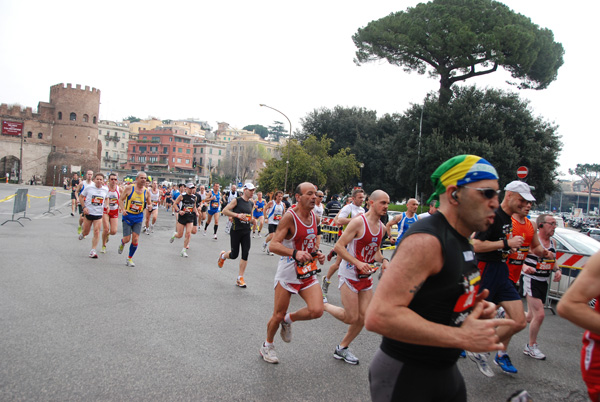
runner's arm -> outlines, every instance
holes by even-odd
[[[363,225],[361,218],[350,222],[340,238],[337,241],[334,246],[334,251],[344,260],[357,267],[360,271],[365,273],[370,270],[369,264],[360,261],[349,252],[346,247],[354,238],[361,237]]]
[[[591,308],[588,304],[590,300],[597,297],[600,292],[600,252],[598,252],[587,261],[584,268],[573,283],[562,297],[558,304],[557,309],[559,315],[577,325],[600,335],[600,315]]]
[[[402,214],[398,214],[391,220],[386,224],[386,231],[387,235],[390,239],[392,238],[391,231],[393,225],[398,223],[400,220],[402,216]]]
[[[237,198],[228,203],[227,206],[222,210],[222,214],[228,217],[234,218],[232,217],[238,217],[239,219],[239,214],[236,213],[231,210],[236,206],[237,206]]]

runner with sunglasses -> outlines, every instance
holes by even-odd
[[[535,201],[528,184],[520,181],[513,181],[505,187],[506,194],[500,206],[496,211],[494,221],[487,230],[478,232],[474,236],[473,245],[481,274],[481,289],[486,289],[490,292],[486,300],[494,303],[503,307],[508,317],[514,321],[514,325],[504,326],[498,329],[498,335],[504,347],[495,355],[494,362],[506,373],[517,373],[518,371],[513,365],[506,351],[512,336],[524,329],[527,325],[520,296],[510,279],[507,261],[509,254],[521,247],[525,237],[513,232],[512,214],[520,213],[531,202]],[[457,200],[463,188],[479,192],[483,198],[491,199],[498,196],[494,189],[466,185],[459,188],[453,195]],[[553,258],[553,253],[540,246],[535,252],[544,257]],[[479,366],[487,364],[485,354],[475,356],[475,361]]]

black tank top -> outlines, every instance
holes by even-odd
[[[181,209],[187,214],[191,214],[193,213],[193,209],[196,203],[196,196],[192,194],[187,194],[187,193],[182,195],[181,205]]]
[[[457,232],[447,221],[443,213],[439,212],[430,217],[416,222],[407,231],[405,238],[416,233],[425,233],[433,235],[439,240],[444,256],[444,264],[440,272],[426,279],[422,287],[416,294],[408,307],[427,320],[444,325],[456,327],[461,325],[472,309],[479,286],[480,274],[475,262],[474,252],[469,240]],[[444,368],[453,365],[461,354],[459,349],[428,346],[411,344],[383,337],[381,348],[385,353],[402,362],[419,366]],[[423,253],[427,250],[415,250],[415,252]]]
[[[246,201],[241,197],[237,197],[237,205],[231,210],[236,213],[240,213],[246,215],[247,219],[248,220],[242,221],[236,217],[233,218],[233,223],[232,230],[250,231],[251,227],[251,223],[250,219],[254,203],[250,200]]]

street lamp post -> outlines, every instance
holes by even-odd
[[[421,146],[422,126],[424,108],[424,104],[421,111],[420,121],[419,132],[418,149],[418,153],[416,171],[416,175],[415,194],[415,198],[418,199],[418,182],[419,170],[420,154]]]
[[[360,181],[359,186],[362,187],[362,170],[364,167],[364,163],[360,162],[362,163],[359,163],[360,173]]]
[[[292,131],[292,125],[290,119],[282,112],[276,109],[265,104],[260,104],[261,107],[266,107],[276,111],[277,112],[284,116],[288,121],[290,127],[289,130],[289,135],[288,140],[286,146],[287,150],[286,151],[286,165],[285,178],[284,189],[284,193],[287,192],[287,180],[288,176],[289,156],[289,140],[291,139]]]
[[[240,145],[238,142],[238,151],[236,169],[236,187],[240,181],[239,174],[239,168],[240,150]],[[238,139],[240,136],[240,134],[237,129],[233,128],[232,126],[228,125],[228,127],[232,129],[238,134]]]

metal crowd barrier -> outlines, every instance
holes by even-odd
[[[552,274],[548,288],[545,307],[555,313],[552,307],[552,301],[559,301],[562,296],[567,290],[581,271],[587,261],[592,256],[580,254],[575,254],[567,252],[557,251],[556,256],[556,260],[562,275],[560,282],[554,282],[554,273]]]
[[[0,226],[2,226],[8,222],[14,222],[18,223],[22,226],[24,226],[20,221],[20,219],[25,219],[32,220],[26,216],[26,210],[28,198],[28,189],[18,189],[14,195],[7,197],[3,201],[8,200],[14,198],[12,218],[3,222]],[[23,212],[23,216],[15,219],[15,215],[20,213]]]
[[[333,225],[333,218],[327,217],[322,217],[321,222],[321,229],[322,235],[321,244],[326,244],[333,247],[337,241],[339,237],[339,233],[340,227]]]

